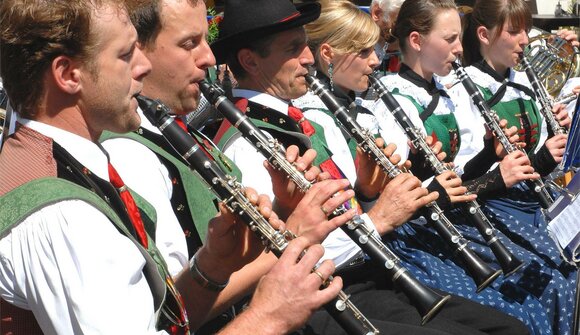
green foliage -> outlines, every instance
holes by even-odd
[[[211,43],[217,39],[219,34],[219,23],[223,18],[223,16],[217,15],[217,13],[214,8],[208,8],[207,13],[208,17],[212,17],[208,20],[208,33],[207,37],[208,43]]]

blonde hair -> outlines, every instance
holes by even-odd
[[[308,37],[308,44],[314,55],[315,55],[316,63],[320,65],[319,56],[319,48],[321,44],[326,43],[332,47],[334,52],[339,54],[358,53],[365,49],[372,47],[378,42],[380,34],[380,29],[368,14],[359,9],[356,5],[346,0],[321,0],[322,11],[319,18],[305,26]]]

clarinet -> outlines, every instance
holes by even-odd
[[[278,257],[283,253],[293,236],[290,232],[281,232],[273,228],[254,205],[248,200],[244,193],[242,184],[236,181],[235,177],[226,174],[204,150],[200,150],[200,146],[195,139],[184,131],[169,114],[169,109],[159,101],[139,96],[138,101],[143,112],[150,122],[159,128],[163,135],[184,160],[197,172],[219,198],[224,201],[231,212],[237,214],[261,240],[264,245]],[[358,309],[349,299],[348,295],[341,290],[338,296],[324,306],[328,313],[351,335],[367,335],[380,334],[374,326]],[[332,280],[332,276],[321,285],[325,288]]]
[[[490,108],[478,89],[457,60],[452,63],[452,65],[458,78],[470,96],[475,106],[477,107],[485,122],[494,135],[502,145],[508,154],[520,150],[525,153],[523,149],[511,143],[500,126],[497,114]],[[545,185],[541,179],[535,180],[526,180],[525,182],[531,190],[535,193],[538,198],[540,205],[545,209],[549,208],[554,201],[552,197],[547,190]]]
[[[477,229],[494,254],[503,271],[504,278],[514,273],[525,264],[517,259],[499,239],[496,235],[493,225],[482,211],[477,201],[473,200],[468,202],[462,202],[458,204],[462,212],[466,217]],[[426,160],[430,165],[435,174],[439,175],[451,169],[438,159],[432,149],[426,142],[420,131],[406,115],[396,100],[379,79],[373,76],[369,76],[369,80],[386,106],[392,114],[399,125],[405,132],[413,144],[424,156]]]
[[[468,242],[459,232],[448,219],[436,202],[433,201],[424,208],[426,213],[425,217],[433,226],[437,232],[452,249],[458,254],[465,265],[467,271],[474,280],[477,286],[477,292],[488,286],[501,272],[501,270],[495,270],[481,260],[468,246]],[[361,127],[356,120],[351,117],[346,107],[339,103],[329,90],[317,79],[307,74],[306,79],[312,92],[320,97],[323,102],[336,117],[340,122],[343,128],[351,134],[363,151],[371,156],[387,175],[392,179],[403,172],[395,165],[391,163],[382,150],[376,145],[374,137],[369,130]],[[380,97],[382,91],[375,88]]]
[[[384,267],[389,277],[408,298],[422,317],[422,324],[428,322],[441,308],[450,297],[449,295],[442,296],[420,282],[409,273],[407,269],[402,266],[398,257],[379,239],[373,233],[365,224],[363,220],[357,215],[340,228],[372,259]],[[286,160],[285,151],[280,143],[274,139],[268,139],[262,131],[253,124],[249,118],[240,112],[234,104],[225,97],[220,87],[215,85],[211,85],[206,81],[201,81],[200,86],[201,90],[206,97],[226,119],[238,129],[246,139],[256,147],[268,160],[273,167],[286,173],[302,192],[306,192],[312,185],[304,176],[302,172],[298,171],[293,165]],[[347,211],[346,206],[342,205],[329,214],[330,218],[338,216]]]
[[[541,107],[540,110],[552,132],[556,135],[561,134],[567,134],[567,129],[561,126],[557,120],[552,112],[552,100],[547,91],[545,87],[541,82],[538,76],[530,64],[526,57],[522,53],[521,58],[521,64],[536,94]]]

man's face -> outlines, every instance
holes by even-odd
[[[263,58],[256,54],[256,72],[251,75],[254,82],[266,93],[284,100],[288,100],[297,98],[305,94],[308,88],[304,77],[308,72],[308,66],[314,64],[314,58],[306,43],[307,39],[304,29],[301,27],[279,33],[271,43],[269,56]]]
[[[83,116],[86,120],[91,136],[98,137],[103,130],[108,130],[121,133],[131,131],[137,128],[141,122],[139,116],[136,112],[137,106],[136,96],[142,90],[142,81],[151,69],[151,64],[136,47],[137,33],[125,11],[109,6],[105,6],[95,11],[91,28],[96,39],[96,55],[92,63],[82,66],[81,77],[82,86],[80,106]]]
[[[215,59],[206,40],[207,30],[206,7],[202,0],[194,7],[186,0],[164,0],[161,7],[161,15],[162,29],[153,45],[143,51],[147,58],[151,61],[153,68],[151,73],[144,82],[143,94],[152,98],[160,99],[177,114],[183,115],[195,110],[199,101],[200,91],[197,83],[205,78],[205,70],[209,67],[215,65]]]

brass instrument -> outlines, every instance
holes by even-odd
[[[556,96],[569,78],[580,76],[580,55],[579,50],[566,40],[554,34],[539,29],[541,34],[529,39],[529,44],[524,53],[524,55],[543,83],[550,95]],[[522,71],[523,69],[521,65],[514,67],[515,70]]]

